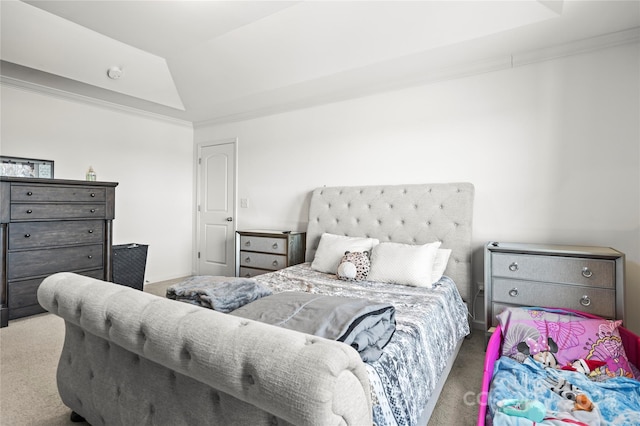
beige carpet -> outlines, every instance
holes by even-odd
[[[69,420],[70,410],[62,404],[58,396],[55,377],[58,360],[64,337],[64,322],[58,317],[51,314],[42,314],[34,316],[10,321],[8,327],[0,329],[0,426],[62,426],[75,425]],[[477,407],[476,400],[481,384],[484,353],[484,338],[482,333],[476,330],[469,339],[465,340],[432,416],[429,426],[476,425]],[[174,281],[146,285],[145,291],[164,296],[164,289]]]

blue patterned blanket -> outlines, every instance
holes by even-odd
[[[366,364],[372,389],[374,423],[378,426],[393,425],[416,425],[421,414],[460,339],[469,334],[467,310],[452,280],[444,276],[433,289],[421,288],[373,282],[349,282],[336,279],[334,275],[320,273],[311,269],[309,262],[255,277],[258,282],[268,287],[275,293],[286,291],[303,291],[311,293],[362,298],[381,303],[387,303],[395,306],[396,331],[377,361]]]
[[[488,403],[494,426],[505,425],[585,425],[593,426],[616,425],[640,425],[640,381],[623,377],[615,377],[603,382],[592,381],[584,373],[546,368],[529,357],[522,364],[503,355],[494,365],[494,375],[490,390]],[[543,421],[535,423],[525,418],[509,415],[499,411],[497,403],[510,399],[539,401],[547,408]],[[593,411],[576,410],[574,401],[553,390],[553,383],[569,383],[581,393],[587,396],[593,404]]]

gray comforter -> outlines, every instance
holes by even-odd
[[[302,292],[287,291],[262,298],[233,311],[231,315],[239,316],[345,343],[355,348],[365,362],[372,362],[380,358],[382,351],[395,332],[395,308],[389,304],[371,302],[366,299],[314,294]]]

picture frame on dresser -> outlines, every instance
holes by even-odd
[[[48,160],[34,159],[18,157],[0,156],[0,176],[21,177],[26,177],[46,179],[54,179],[54,161]]]
[[[488,242],[485,247],[484,259],[485,265],[484,276],[484,299],[486,334],[488,339],[497,323],[496,316],[509,306],[540,306],[571,309],[585,312],[605,318],[624,320],[625,266],[625,254],[609,247],[516,243]]]

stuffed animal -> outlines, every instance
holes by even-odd
[[[362,281],[367,278],[370,268],[369,251],[359,252],[352,252],[346,251],[338,267],[337,276],[338,279],[348,281]]]
[[[607,364],[605,361],[596,360],[578,359],[567,365],[561,367],[562,370],[576,371],[588,375],[592,371]]]

